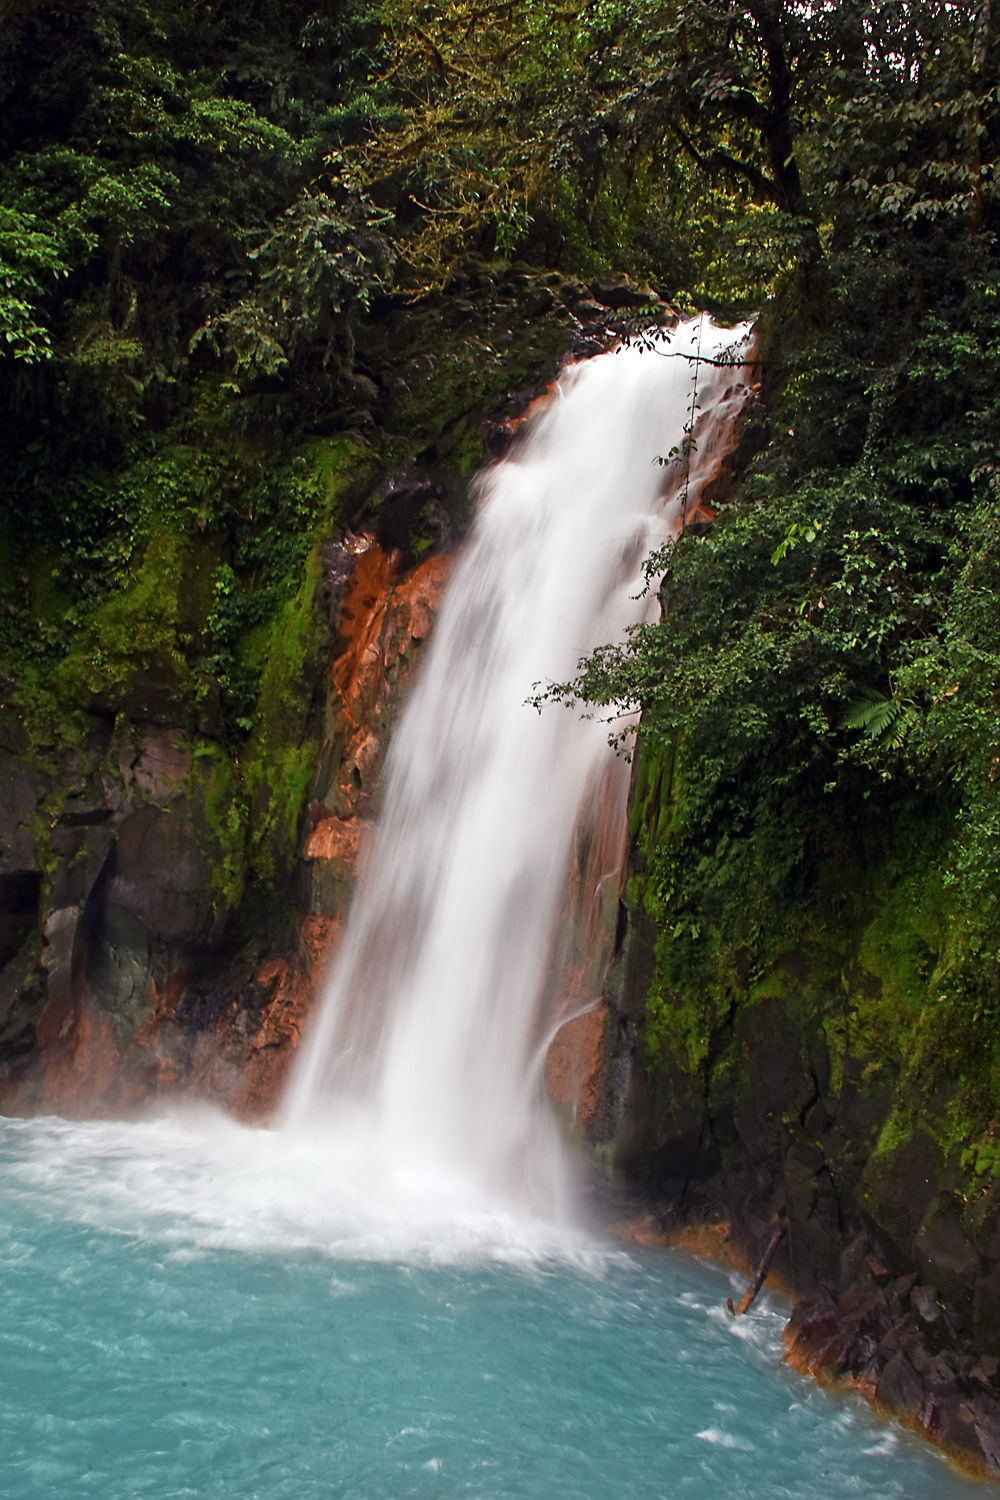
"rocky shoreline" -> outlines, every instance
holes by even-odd
[[[923,1282],[915,1271],[895,1277],[874,1255],[868,1255],[857,1280],[838,1296],[825,1287],[797,1299],[782,1261],[766,1272],[765,1287],[787,1301],[791,1309],[783,1334],[787,1365],[829,1387],[856,1391],[882,1415],[927,1439],[965,1473],[984,1480],[1000,1479],[1000,1358],[973,1355],[960,1348],[935,1288]],[[674,1249],[741,1274],[751,1287],[760,1271],[725,1221],[699,1221],[665,1229],[649,1210],[613,1222],[610,1232],[627,1244]]]
[[[866,1260],[866,1274],[838,1296],[824,1288],[797,1302],[784,1334],[789,1365],[823,1380],[846,1384],[860,1391],[879,1411],[925,1436],[961,1466],[981,1478],[1000,1479],[1000,1359],[994,1356],[973,1356],[955,1347],[953,1329],[935,1288],[921,1281],[917,1272],[895,1277],[872,1256]]]

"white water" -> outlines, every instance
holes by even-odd
[[[581,657],[603,642],[617,640],[651,608],[642,591],[642,561],[680,525],[681,466],[664,467],[655,460],[681,444],[692,412],[693,353],[711,361],[746,333],[683,324],[669,345],[624,348],[565,370],[548,405],[532,419],[514,454],[481,479],[478,519],[449,585],[420,677],[391,744],[380,823],[366,859],[340,953],[289,1093],[286,1122],[299,1127],[321,1122],[325,1133],[341,1140],[370,1185],[404,1182],[413,1194],[500,1195],[556,1213],[565,1193],[565,1166],[539,1080],[549,1033],[545,1010],[556,924],[563,907],[574,828],[582,801],[609,761],[608,725],[554,706],[539,714],[526,703],[536,682],[571,678]],[[746,388],[742,370],[699,365],[700,425],[687,502],[695,502],[700,454],[711,449],[712,404]]]

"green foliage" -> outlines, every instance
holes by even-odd
[[[213,335],[222,340],[240,376],[273,376],[286,369],[311,346],[321,347],[323,364],[327,366],[337,346],[348,347],[351,316],[368,307],[374,291],[387,282],[393,259],[390,246],[378,227],[392,214],[379,210],[358,190],[339,182],[338,199],[328,192],[304,192],[284,214],[276,230],[249,256],[260,265],[250,291],[194,335],[192,348]]]
[[[39,306],[49,292],[53,280],[68,275],[68,268],[61,258],[53,235],[40,227],[35,216],[0,205],[0,338],[7,352],[15,358],[31,362],[50,358],[52,353],[50,332],[38,319],[42,315]]]
[[[814,542],[821,527],[821,522],[814,518],[805,522],[792,521],[788,525],[782,539],[771,555],[771,563],[776,566],[785,556],[803,541],[810,543]]]
[[[94,704],[106,683],[117,702],[141,678],[163,668],[163,699],[176,690],[184,710],[238,739],[250,727],[261,669],[243,642],[270,621],[297,587],[315,528],[330,511],[302,453],[304,435],[319,420],[328,431],[353,363],[353,323],[391,267],[373,208],[347,186],[315,181],[325,153],[357,125],[349,100],[377,38],[370,7],[362,3],[232,7],[88,0],[65,11],[24,0],[7,20],[0,43],[0,460],[3,470],[4,596],[0,610],[0,668],[12,699],[34,709],[41,680],[61,699],[73,684]],[[191,538],[155,565],[157,537]],[[259,451],[264,423],[270,426],[269,454]]]
[[[645,1038],[650,1062],[706,1074],[725,1051],[733,1013],[769,985],[792,949],[803,952],[841,1077],[896,1092],[885,1148],[904,1140],[926,1097],[929,1129],[956,1166],[991,1161],[988,1130],[998,1108],[997,1021],[1000,1010],[1000,811],[996,727],[1000,698],[997,448],[1000,378],[994,171],[998,99],[985,85],[998,41],[945,6],[903,7],[913,25],[900,45],[873,8],[812,6],[781,32],[786,57],[795,58],[794,145],[799,186],[782,184],[753,120],[766,63],[739,39],[783,7],[755,6],[728,32],[712,4],[677,11],[704,36],[683,67],[664,74],[661,93],[694,129],[693,154],[732,182],[766,173],[757,190],[777,203],[799,191],[797,275],[785,281],[760,322],[769,395],[766,422],[757,414],[742,486],[706,537],[683,536],[652,559],[649,573],[664,605],[662,621],[636,629],[624,646],[604,648],[552,696],[642,710],[635,816],[643,871],[634,886],[659,932]],[[816,979],[829,953],[838,954],[844,990]],[[702,101],[692,122],[680,82]],[[869,40],[851,52],[852,24]],[[837,100],[833,123],[819,115]]]
[[[586,273],[612,268],[651,274],[669,291],[687,299],[759,296],[787,261],[781,212],[749,194],[747,178],[715,184],[708,204],[696,154],[686,152],[675,128],[676,113],[658,97],[664,66],[678,39],[676,9],[653,0],[574,0],[568,7],[541,0],[515,7],[483,7],[463,1],[438,10],[404,0],[385,5],[385,57],[362,133],[346,147],[346,158],[376,200],[398,204],[396,237],[414,289],[443,285],[468,251],[534,258]]]
[[[910,700],[904,701],[893,695],[885,695],[871,689],[863,689],[861,698],[847,710],[842,721],[844,729],[861,729],[874,741],[879,742],[882,747],[891,751],[901,750],[908,735],[914,712],[914,703]]]
[[[182,555],[186,546],[179,536],[157,531],[152,537],[135,570],[129,588],[114,595],[96,608],[89,622],[88,640],[69,652],[56,671],[56,691],[62,698],[86,706],[99,706],[118,712],[129,707],[157,715],[171,702],[188,697],[190,674],[180,648],[178,634],[184,573]]]
[[[288,303],[289,287],[275,284],[282,266],[294,296],[320,298],[329,290],[316,270],[313,238],[329,241],[333,210],[322,216],[323,191],[306,192],[325,151],[335,145],[353,117],[331,106],[330,86],[349,92],[352,69],[364,69],[364,50],[374,31],[365,5],[285,6],[280,18],[194,6],[86,2],[64,16],[36,4],[19,7],[0,42],[0,94],[5,118],[0,133],[0,240],[4,293],[0,329],[10,353],[35,360],[47,351],[56,369],[45,387],[66,413],[78,401],[91,418],[119,423],[124,392],[120,383],[103,402],[78,366],[128,361],[135,421],[145,418],[153,386],[158,400],[187,365],[189,342],[199,327],[222,327],[257,298],[264,305]],[[370,284],[362,272],[382,250],[349,204],[341,205],[340,248],[326,246],[331,263],[344,265],[339,308]],[[39,387],[20,385],[11,395],[37,407]],[[356,255],[350,231],[359,230]]]

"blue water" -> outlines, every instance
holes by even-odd
[[[220,1500],[459,1500],[651,1500],[767,1500],[863,1497],[939,1500],[971,1495],[971,1485],[911,1436],[875,1418],[859,1398],[831,1395],[780,1365],[783,1306],[765,1296],[744,1320],[727,1316],[724,1298],[740,1288],[727,1274],[672,1253],[627,1252],[580,1233],[485,1212],[448,1239],[416,1223],[408,1260],[400,1259],[402,1224],[370,1201],[349,1203],[309,1157],[307,1199],[297,1199],[295,1163],[282,1170],[271,1136],[197,1121],[143,1126],[75,1125],[52,1121],[0,1121],[0,1277],[4,1308],[0,1331],[0,1495],[18,1500],[216,1497]]]

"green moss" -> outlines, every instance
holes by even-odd
[[[99,606],[90,616],[86,635],[54,670],[53,681],[58,698],[83,705],[155,714],[170,704],[189,700],[193,686],[190,669],[180,648],[178,633],[187,541],[174,533],[159,531],[150,540],[129,587]]]
[[[341,440],[310,444],[308,482],[319,487],[322,495],[313,541],[295,589],[270,620],[255,629],[243,642],[247,657],[260,665],[261,673],[250,735],[239,756],[243,787],[250,818],[249,853],[251,872],[261,890],[286,873],[296,854],[298,832],[319,749],[313,712],[322,668],[322,646],[325,626],[316,604],[316,592],[323,574],[322,542],[333,527],[336,510],[352,478],[359,455],[358,445]]]
[[[893,1025],[905,1027],[917,1016],[934,982],[934,975],[947,946],[948,902],[937,869],[918,868],[912,875],[879,892],[879,901],[873,918],[864,929],[859,946],[859,960],[864,969],[879,981],[879,1014]]]
[[[470,480],[483,465],[485,457],[485,452],[482,438],[477,430],[468,430],[457,445],[456,462],[459,474],[466,480]]]
[[[669,747],[653,749],[642,743],[639,752],[629,818],[629,833],[647,860],[651,858],[656,848],[669,838],[681,833],[679,792],[682,772],[682,757],[679,741],[674,741]]]
[[[14,583],[13,571],[10,553],[9,530],[9,524],[6,516],[0,513],[0,593],[5,597],[9,597]]]
[[[643,1038],[646,1059],[653,1069],[660,1069],[668,1062],[674,1063],[687,1075],[696,1076],[703,1068],[708,1058],[711,1038],[711,1008],[705,999],[692,995],[673,995],[661,990],[653,990],[647,1000]]]
[[[847,1017],[840,1012],[822,1017],[819,1024],[819,1032],[825,1044],[830,1066],[829,1093],[833,1097],[839,1097],[844,1087],[845,1061],[848,1052],[849,1034]]]
[[[104,731],[95,734],[95,715],[180,724],[192,736],[193,766],[184,794],[201,851],[209,867],[216,922],[238,919],[250,939],[261,939],[261,911],[274,912],[273,891],[287,881],[295,858],[299,827],[317,752],[315,713],[319,706],[325,621],[315,596],[323,571],[322,543],[334,533],[344,497],[370,482],[372,456],[357,439],[310,438],[262,467],[260,485],[241,498],[244,516],[237,524],[231,515],[232,494],[221,496],[215,518],[231,514],[226,529],[177,529],[166,522],[184,490],[195,496],[202,461],[174,443],[145,474],[160,498],[149,502],[162,519],[112,588],[80,619],[62,660],[26,662],[17,685],[31,758],[62,778],[69,748],[89,765]],[[57,615],[63,603],[56,580],[39,578],[35,600]],[[47,848],[48,824],[61,810],[56,806],[40,811],[42,848]]]
[[[879,1133],[873,1153],[873,1159],[883,1159],[892,1157],[902,1150],[910,1139],[918,1122],[911,1109],[897,1104],[891,1112]]]
[[[972,1174],[975,1179],[994,1178],[1000,1176],[1000,1143],[996,1138],[996,1127],[994,1122],[987,1134],[966,1148],[961,1154],[961,1167]]]
[[[634,907],[641,904],[661,929],[656,942],[654,977],[646,998],[642,1039],[647,1065],[655,1072],[672,1063],[688,1074],[695,1075],[708,1058],[712,1020],[710,999],[700,987],[672,985],[671,944],[683,935],[666,924],[671,923],[670,892],[649,875],[648,867],[660,842],[675,834],[676,798],[675,780],[681,773],[676,744],[666,752],[641,742],[634,779],[628,829],[634,846],[633,867],[628,884],[628,901]],[[701,936],[689,928],[683,934],[690,942]]]
[[[212,742],[203,742],[194,748],[191,798],[195,806],[194,824],[201,849],[211,870],[211,885],[216,904],[217,920],[222,921],[237,909],[244,893],[248,866],[248,824],[246,803],[235,763],[221,746]]]
[[[300,483],[305,492],[311,491],[318,502],[316,509],[316,524],[321,529],[329,528],[333,523],[344,496],[357,471],[364,468],[369,456],[355,438],[341,436],[334,438],[309,438],[299,446],[296,457],[304,461],[305,471]]]
[[[630,824],[636,855],[628,883],[629,903],[642,902],[657,924],[655,973],[646,999],[643,1032],[645,1066],[671,1098],[678,1074],[738,1100],[754,1087],[739,1037],[755,1037],[776,1026],[826,1058],[823,1094],[840,1100],[844,1120],[854,1120],[873,1157],[888,1161],[920,1129],[940,1150],[956,1180],[974,1181],[992,1172],[998,1158],[993,1132],[1000,1109],[1000,1067],[994,976],[984,971],[942,872],[949,867],[951,826],[946,818],[884,829],[883,858],[864,867],[832,859],[818,869],[811,893],[787,904],[780,925],[756,920],[751,907],[732,925],[743,940],[723,940],[711,914],[682,909],[662,873],[672,868],[662,857],[664,842],[681,849],[685,835],[675,821],[680,759],[644,751],[637,767]],[[794,1107],[784,1123],[791,1140],[802,1126]]]

